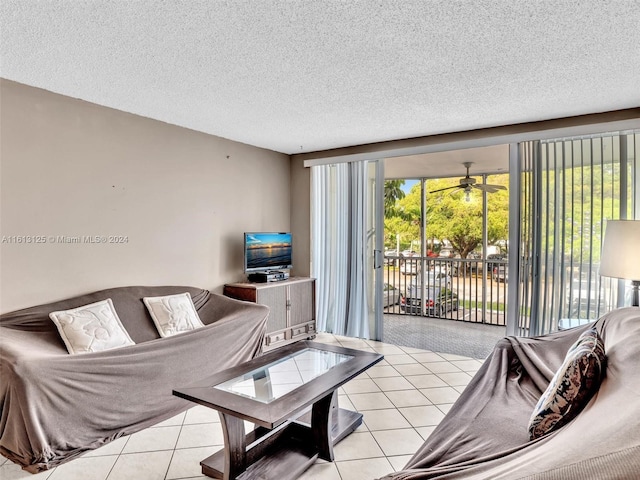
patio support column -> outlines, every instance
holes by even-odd
[[[419,272],[417,272],[422,280],[421,282],[417,280],[417,285],[420,285],[421,291],[421,298],[426,299],[426,256],[427,252],[426,243],[426,229],[427,225],[426,210],[426,179],[422,177],[421,182],[421,244]],[[425,304],[424,300],[420,314],[424,315]]]
[[[486,260],[488,248],[488,209],[487,192],[482,189],[483,215],[482,233],[483,257]],[[483,322],[486,322],[486,313],[487,309],[486,296],[488,290],[487,287],[487,282],[486,261],[482,271],[482,287],[483,291],[482,300],[482,308]],[[487,182],[487,174],[482,174],[482,181],[485,185]]]

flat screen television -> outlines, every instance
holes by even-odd
[[[292,238],[291,233],[281,232],[245,232],[244,237],[244,271],[248,273],[287,269],[292,269]]]

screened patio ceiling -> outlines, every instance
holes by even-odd
[[[508,173],[509,153],[509,146],[505,144],[464,149],[389,158],[384,159],[385,179],[434,178],[463,177],[466,173],[463,162],[473,162],[470,171],[470,176],[486,174]]]

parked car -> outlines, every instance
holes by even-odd
[[[421,268],[421,262],[417,259],[405,259],[402,263],[400,267],[400,272],[404,275],[415,275],[419,272]]]
[[[493,274],[494,268],[499,265],[503,265],[508,259],[508,256],[505,254],[488,254],[487,257],[487,274]]]
[[[582,297],[580,298],[573,298],[569,307],[569,319],[575,319],[573,320],[582,319],[592,321],[597,320],[600,316],[609,311],[607,304],[603,301],[598,302],[598,299],[592,299]]]
[[[400,296],[400,306],[401,310],[407,313],[416,313],[427,316],[444,316],[447,312],[458,310],[459,302],[457,294],[448,288],[443,288],[436,286],[425,288],[426,300],[423,305],[421,298],[422,289],[413,284],[408,287],[407,296]]]
[[[429,271],[442,272],[452,276],[457,276],[459,263],[457,260],[449,259],[445,260],[441,259],[435,259],[433,263],[428,262],[429,267]]]
[[[407,258],[419,256],[420,255],[416,252],[412,250],[404,250],[401,252],[401,256]]]
[[[477,275],[481,275],[484,269],[484,263],[482,260],[472,259],[470,261],[466,262],[465,263],[466,268],[467,272],[471,273],[475,273]]]
[[[383,289],[383,307],[386,307],[398,304],[400,300],[400,290],[392,285],[385,283]]]
[[[445,247],[440,250],[440,251],[437,256],[443,258],[460,258],[460,257],[458,253],[457,255],[453,248]]]
[[[566,302],[568,306],[568,314],[570,319],[589,319],[594,320],[610,310],[607,294],[605,286],[601,281],[598,286],[598,281],[594,279],[590,282],[586,280],[574,280],[571,285],[570,289],[567,287],[566,298]]]
[[[393,265],[397,265],[400,256],[397,250],[386,250],[384,253],[384,260],[386,264]]]
[[[493,269],[493,277],[494,281],[501,282],[507,282],[508,280],[508,268],[507,264],[496,264]]]
[[[452,277],[449,273],[444,270],[437,269],[435,270],[426,272],[426,283],[427,287],[433,286],[451,288],[452,282]],[[420,284],[421,277],[419,275],[417,278],[416,284]]]

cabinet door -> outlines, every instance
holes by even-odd
[[[267,323],[267,332],[272,332],[284,329],[287,327],[287,297],[286,286],[281,286],[266,288],[260,288],[257,293],[258,303],[268,306],[270,309],[269,317]]]
[[[297,283],[289,286],[290,318],[290,326],[293,326],[310,322],[315,319],[314,304],[313,298],[315,294],[314,283],[312,280],[307,282]]]

